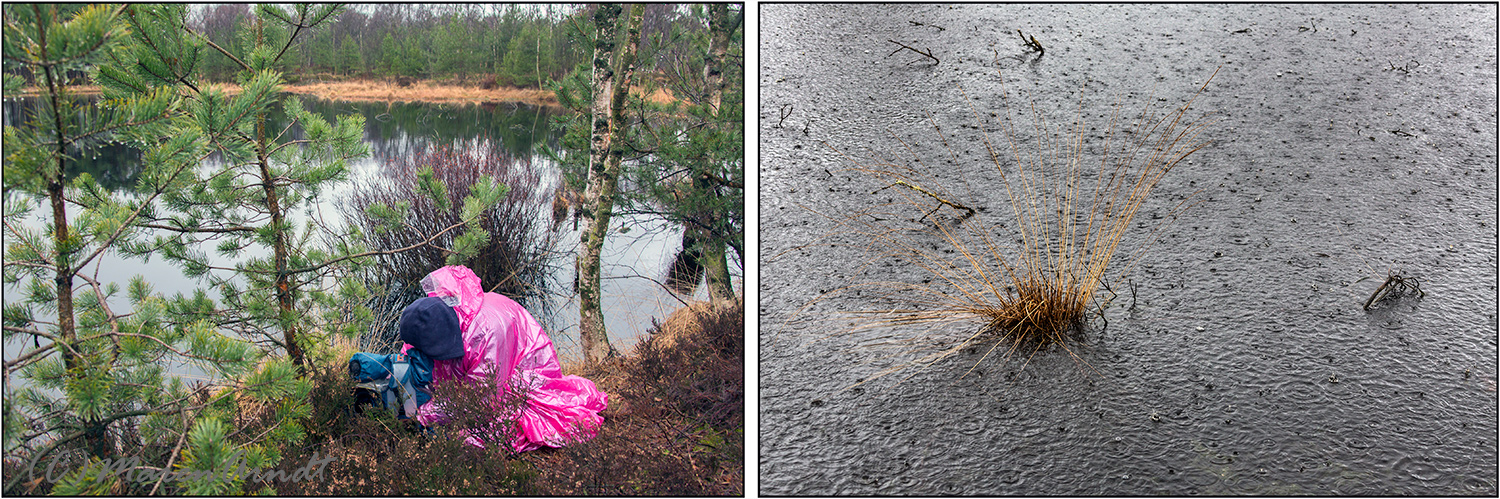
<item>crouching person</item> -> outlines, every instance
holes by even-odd
[[[421,283],[428,297],[418,300],[404,309],[400,329],[404,352],[414,348],[433,360],[432,377],[434,385],[449,382],[484,382],[494,379],[496,407],[520,407],[518,414],[507,415],[516,422],[508,444],[518,453],[545,447],[558,447],[592,438],[604,419],[598,414],[607,407],[607,396],[591,381],[574,375],[562,376],[554,346],[535,318],[518,303],[500,294],[484,292],[478,277],[465,266],[447,266],[430,273]],[[417,408],[416,419],[423,425],[443,424],[449,419],[430,401]],[[481,448],[487,443],[472,435],[466,441]],[[524,397],[519,405],[512,397]],[[451,327],[456,320],[457,334]],[[496,422],[507,418],[502,413]]]

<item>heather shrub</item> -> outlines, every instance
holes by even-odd
[[[531,495],[534,466],[519,458],[504,443],[481,448],[465,443],[466,436],[474,435],[488,442],[502,442],[515,423],[504,415],[513,414],[524,398],[514,396],[506,407],[493,404],[494,382],[434,384],[434,403],[452,417],[445,423],[422,430],[414,422],[397,420],[390,412],[374,408],[358,410],[353,406],[352,383],[341,365],[318,369],[314,377],[308,446],[283,451],[286,456],[279,469],[291,473],[315,458],[329,460],[318,479],[274,484],[281,495],[329,495],[364,496],[415,495],[433,496],[468,495]]]
[[[630,356],[598,364],[579,374],[594,380],[611,396],[603,427],[593,440],[535,454],[541,472],[535,484],[539,493],[551,495],[671,495],[694,496],[743,494],[744,416],[743,304],[714,306],[700,301],[679,310],[651,329],[651,335],[637,346]]]

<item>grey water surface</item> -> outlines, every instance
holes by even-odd
[[[767,495],[1071,495],[1224,494],[1497,495],[1496,5],[837,5],[767,4],[760,6],[760,466],[760,492]],[[881,182],[848,170],[856,161],[897,160],[946,185],[986,223],[1003,224],[1010,209],[981,140],[979,131],[1001,141],[1002,79],[1015,109],[1061,124],[1081,113],[1099,128],[1083,135],[1098,142],[1113,105],[1176,107],[1219,71],[1192,107],[1192,116],[1210,112],[1209,143],[1160,183],[1123,242],[1116,263],[1161,228],[1127,282],[1113,282],[1117,297],[1072,356],[1053,350],[1026,360],[965,352],[927,368],[852,385],[906,359],[871,345],[875,340],[918,336],[911,327],[848,334],[837,312],[875,309],[886,303],[862,293],[822,293],[869,280],[919,281],[924,273],[909,262],[867,261],[870,242],[843,231],[836,218],[886,201]],[[1409,293],[1361,307],[1391,271],[1418,278],[1425,297]],[[1198,203],[1171,221],[1171,206],[1190,196]],[[958,324],[931,341],[963,335],[978,325]],[[1041,56],[1021,43],[1017,29],[1043,45]],[[931,53],[935,61],[889,40]]]

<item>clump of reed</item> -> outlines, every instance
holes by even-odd
[[[926,159],[913,152],[909,161],[858,161],[846,155],[858,176],[875,180],[886,202],[839,216],[824,214],[844,229],[828,238],[856,238],[872,250],[857,270],[866,274],[890,266],[920,268],[918,283],[906,278],[856,283],[823,294],[808,306],[832,295],[872,292],[884,305],[845,313],[856,318],[848,333],[876,329],[906,330],[902,339],[885,336],[877,345],[899,347],[882,360],[919,351],[931,352],[879,372],[865,381],[914,366],[925,367],[965,350],[986,350],[975,366],[997,351],[1007,359],[1019,353],[1029,361],[1039,352],[1056,346],[1087,366],[1071,345],[1083,342],[1092,313],[1102,317],[1108,298],[1107,274],[1133,221],[1161,180],[1186,158],[1207,144],[1199,137],[1210,121],[1188,116],[1190,106],[1207,87],[1208,82],[1177,108],[1154,109],[1154,93],[1136,115],[1123,116],[1118,98],[1102,131],[1086,125],[1082,91],[1076,118],[1067,126],[1053,127],[1033,103],[1020,113],[1001,83],[1004,116],[990,113],[998,122],[998,136],[993,137],[966,92],[974,131],[945,133],[929,113],[948,157]],[[1177,204],[1163,216],[1153,210],[1154,226],[1114,276],[1122,279],[1138,263],[1163,226],[1189,205],[1194,194],[1176,194]],[[964,164],[953,144],[974,144],[994,166],[993,171],[951,181],[953,165]],[[976,190],[1002,194],[1008,207],[990,211]],[[948,330],[957,323],[966,331],[954,337]],[[1029,126],[1016,126],[1017,118],[1029,118]],[[914,148],[892,136],[909,154]]]
[[[431,271],[444,265],[460,231],[442,231],[460,221],[464,197],[470,193],[470,186],[489,176],[511,188],[507,196],[484,213],[479,225],[491,234],[489,242],[466,264],[480,277],[486,291],[504,294],[531,308],[544,305],[545,280],[559,254],[556,250],[558,236],[547,229],[544,217],[555,188],[542,177],[542,170],[527,158],[511,156],[489,139],[425,145],[375,154],[380,169],[355,185],[344,209],[347,220],[361,229],[372,249],[391,250],[418,245],[433,234],[438,234],[432,245],[377,257],[382,281],[400,295],[384,305],[398,308],[423,295],[417,283]],[[382,232],[375,229],[381,224],[364,210],[374,202],[392,206],[407,202],[411,213],[401,230]],[[434,177],[446,186],[447,204],[443,207],[421,192],[418,172],[430,166]]]

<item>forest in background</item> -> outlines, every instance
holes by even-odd
[[[585,42],[592,28],[588,17],[593,10],[584,4],[434,4],[382,3],[349,5],[317,29],[298,37],[272,68],[284,73],[289,84],[308,78],[395,78],[428,79],[525,88],[543,88],[549,79],[560,79],[592,55],[592,47]],[[255,15],[252,3],[194,5],[188,12],[186,26],[231,53],[244,53],[260,38],[286,37],[297,28],[275,23],[265,23]],[[681,40],[692,32],[706,30],[702,17],[694,16],[686,4],[652,4],[646,4],[642,16],[642,38],[657,48],[652,54],[658,63],[687,57],[692,50]],[[241,67],[219,51],[206,51],[198,68],[204,78],[220,82],[233,82]],[[7,61],[7,71],[17,71],[30,82],[35,79],[26,71]],[[85,72],[79,69],[71,75],[82,79]]]
[[[321,73],[335,76],[372,78],[401,76],[423,79],[454,79],[465,81],[485,75],[495,75],[497,85],[540,88],[548,78],[560,78],[591,53],[589,47],[573,43],[586,33],[578,31],[580,6],[557,4],[535,5],[499,4],[393,4],[354,4],[340,13],[326,27],[294,44],[283,69],[307,75]],[[248,4],[216,4],[198,9],[189,19],[191,26],[230,50],[249,42],[256,28]],[[204,60],[204,73],[211,78],[228,80],[237,69],[231,60],[216,54]],[[651,9],[660,26],[669,26],[677,16],[674,5],[661,4]]]

